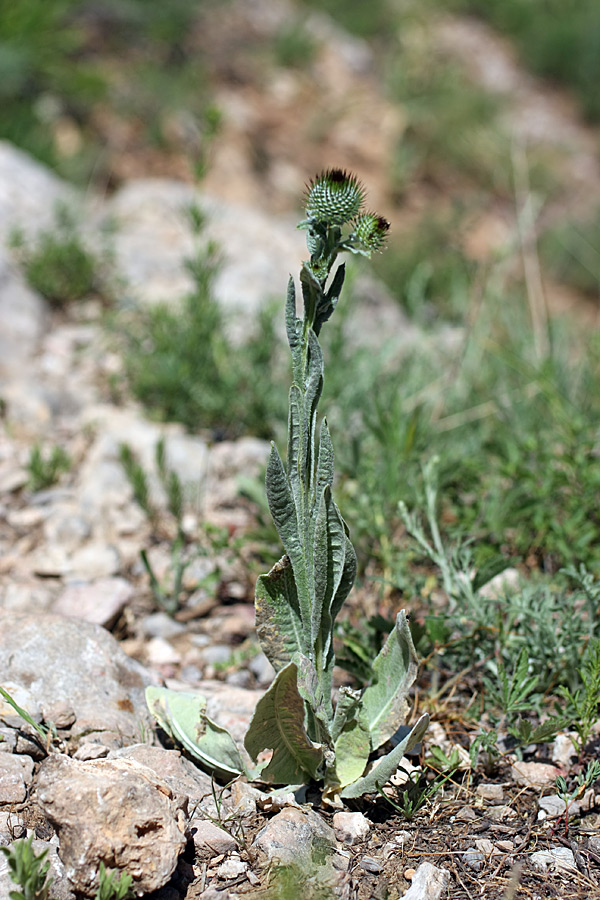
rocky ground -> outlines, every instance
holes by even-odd
[[[270,106],[256,104],[251,85],[242,104],[226,86],[219,101],[227,111],[222,150],[201,194],[183,181],[128,178],[111,197],[82,196],[11,146],[0,145],[0,685],[39,723],[54,728],[46,742],[4,702],[0,703],[0,843],[33,833],[37,850],[49,849],[54,882],[51,894],[60,900],[96,894],[99,861],[131,872],[136,890],[168,900],[249,895],[283,897],[301,890],[307,896],[407,899],[600,898],[599,798],[590,790],[567,810],[554,791],[555,775],[573,771],[572,743],[559,735],[545,759],[507,760],[493,778],[468,767],[464,741],[435,719],[426,741],[450,751],[457,746],[464,766],[410,821],[376,797],[335,812],[288,795],[273,795],[245,783],[218,786],[175,748],[161,741],[144,703],[144,687],[153,684],[204,692],[212,716],[241,738],[257,701],[273,673],[253,641],[252,580],[243,556],[207,544],[207,524],[225,531],[232,545],[252,522],[252,509],[238,494],[238,477],[258,475],[266,459],[268,443],[254,439],[218,443],[149,421],[136,404],[110,390],[122,363],[103,324],[102,303],[93,299],[64,311],[54,311],[29,287],[8,243],[15,225],[31,236],[52,225],[56,201],[68,201],[80,210],[85,241],[102,253],[104,224],[112,222],[110,267],[123,305],[181,296],[190,285],[181,262],[193,247],[182,211],[197,198],[208,213],[208,229],[226,253],[215,289],[220,302],[250,318],[266,297],[278,296],[305,253],[285,191],[296,192],[306,174],[291,160],[291,144],[264,115],[289,117],[289,106],[302,102],[302,87],[281,79]],[[172,538],[156,473],[154,449],[164,436],[168,463],[186,489],[185,533],[190,541],[206,548],[186,571],[186,602],[174,618],[157,610],[138,554],[147,547],[157,575],[168,579]],[[358,167],[373,186],[374,200],[386,193],[374,176],[384,165],[386,141],[368,142],[354,120],[358,105],[340,123],[336,162]],[[153,495],[166,520],[158,535],[136,502],[119,458],[119,443],[126,439],[150,473]],[[413,341],[430,339],[411,328],[383,291],[372,286],[355,331],[366,340],[382,325]],[[33,492],[28,486],[27,462],[35,442],[64,447],[73,463],[55,486]],[[331,71],[323,81],[343,93],[368,64],[359,46],[348,40],[345,52],[322,58]],[[239,129],[268,137],[270,202],[264,202]],[[381,98],[372,103],[373,84],[362,78],[363,104],[393,135],[400,126]],[[0,859],[0,900],[11,888],[4,857]],[[300,864],[289,887],[275,869]],[[439,40],[448,40],[452,24],[445,23]]]

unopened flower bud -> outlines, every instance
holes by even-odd
[[[340,169],[330,169],[315,177],[307,187],[306,196],[306,214],[308,218],[318,222],[325,222],[332,225],[341,225],[349,221],[359,213],[364,201],[364,189],[355,176]]]
[[[357,217],[354,226],[354,235],[363,245],[367,251],[372,252],[377,251],[382,249],[385,243],[390,226],[390,224],[385,218],[374,213],[365,213]]]

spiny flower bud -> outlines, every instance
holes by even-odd
[[[325,222],[332,225],[341,225],[349,221],[359,213],[364,201],[364,188],[355,176],[341,169],[328,169],[312,179],[306,190],[306,214],[308,218],[318,222]]]
[[[390,224],[385,218],[374,213],[369,212],[358,216],[355,221],[354,226],[354,235],[363,245],[367,251],[372,252],[377,251],[382,249],[385,243],[390,226]]]

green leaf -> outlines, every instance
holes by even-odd
[[[345,799],[354,799],[364,795],[377,792],[388,781],[398,768],[403,756],[421,741],[429,725],[429,716],[426,714],[421,717],[408,735],[387,755],[377,762],[376,766],[366,775],[350,784],[341,791],[341,797]]]
[[[297,688],[300,695],[305,702],[305,710],[307,714],[307,729],[310,737],[323,745],[324,754],[330,753],[332,763],[333,761],[333,744],[330,731],[331,709],[331,690],[329,689],[326,697],[323,692],[324,684],[318,677],[314,664],[308,656],[300,653],[294,661],[298,667],[297,680]]]
[[[332,442],[326,419],[324,418],[321,423],[320,431],[317,470],[317,477],[315,493],[318,497],[323,490],[327,486],[331,487],[333,483],[334,471],[334,455]]]
[[[359,691],[344,686],[340,688],[334,716],[331,728],[331,735],[334,742],[336,741],[346,724],[355,719],[360,709],[361,696]]]
[[[238,748],[228,731],[215,723],[206,714],[206,698],[197,693],[176,691],[151,686],[146,689],[146,701],[150,711],[164,731],[184,747],[209,772],[227,779],[242,774],[248,774]]]
[[[323,749],[309,739],[304,726],[305,708],[297,687],[297,664],[291,663],[280,671],[269,689],[258,703],[245,739],[245,747],[254,761],[263,750],[271,749],[274,753],[268,765],[261,773],[261,780],[279,784],[290,784],[303,783],[309,778],[317,778],[323,759]]]
[[[297,652],[309,653],[308,638],[302,625],[294,576],[289,557],[285,556],[273,567],[269,573],[258,578],[255,591],[256,630],[262,649],[277,672],[290,662]]]
[[[332,603],[340,584],[344,571],[346,544],[346,537],[341,517],[333,500],[330,487],[326,486],[323,490],[315,525],[314,536],[314,577],[315,593],[311,624],[311,638],[314,646],[320,634],[322,651],[326,656],[331,641],[332,621],[330,612]]]
[[[296,312],[295,287],[293,277],[290,275],[287,292],[285,312],[286,330],[293,361],[295,363],[298,361],[301,344],[299,332],[300,321],[297,317]]]
[[[298,526],[295,506],[288,479],[280,456],[276,446],[272,444],[266,472],[266,489],[269,506],[275,525],[288,555],[293,561],[295,549],[296,554],[300,553]]]
[[[370,732],[368,726],[363,720],[362,715],[346,723],[335,743],[335,774],[341,789],[358,780],[365,770],[371,750]]]
[[[406,614],[404,610],[398,613],[395,626],[373,664],[374,681],[365,690],[362,700],[362,706],[371,731],[373,751],[385,743],[405,720],[409,707],[407,699],[408,692],[416,678],[418,661],[411,635]]]
[[[344,545],[345,543],[344,564],[340,579],[330,608],[331,632],[333,631],[333,624],[337,616],[355,581],[357,568],[357,562],[354,548],[348,536],[346,524],[340,515],[341,522],[345,533]],[[336,505],[336,509],[339,516],[339,511]]]
[[[292,565],[301,618],[305,628],[310,628],[311,601],[303,543],[299,530],[299,525],[296,507],[284,466],[276,446],[273,443],[267,467],[266,480],[267,497],[271,514],[284,547]]]

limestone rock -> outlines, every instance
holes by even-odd
[[[27,788],[33,777],[33,760],[28,756],[18,756],[0,752],[0,803],[6,804],[11,803],[21,803],[27,798]]]
[[[54,226],[57,204],[72,204],[77,202],[77,195],[73,188],[59,178],[47,167],[35,160],[26,153],[6,141],[0,141],[0,241],[5,242],[15,228],[21,229],[27,237]]]
[[[568,848],[560,846],[534,852],[530,857],[530,863],[539,873],[554,872],[572,873],[577,871],[573,852]]]
[[[8,256],[7,252],[0,245],[0,375],[7,377],[21,370],[24,363],[34,351],[47,325],[49,311],[47,303],[29,287]],[[9,418],[19,420],[20,412],[16,406],[17,400],[6,384],[3,392]]]
[[[556,778],[560,773],[559,769],[549,764],[543,763],[516,761],[511,768],[511,775],[516,784],[528,787],[542,787],[549,784],[553,784]]]
[[[211,778],[177,750],[170,750],[140,743],[110,752],[110,759],[130,759],[149,768],[160,778],[166,782],[176,798],[188,800],[190,808],[201,807],[203,811],[211,815],[216,815]]]
[[[238,845],[234,838],[227,832],[209,820],[196,818],[191,821],[190,828],[196,850],[196,855],[199,860],[207,860],[221,854],[225,854],[236,850]]]
[[[18,614],[0,611],[0,684],[10,682],[29,690],[41,708],[60,701],[68,703],[76,717],[72,733],[103,732],[103,743],[119,746],[139,740],[140,728],[150,729],[152,721],[146,707],[144,693],[146,686],[152,683],[152,677],[141,665],[127,656],[108,632],[98,626],[50,615]]]
[[[368,835],[371,826],[369,822],[363,814],[359,812],[336,812],[333,818],[333,826],[336,838],[345,845],[350,846],[364,839]]]
[[[423,862],[417,869],[413,877],[411,886],[407,892],[402,896],[401,900],[440,900],[445,894],[450,878],[450,874],[447,869],[439,868],[428,862]]]
[[[119,577],[107,577],[84,583],[77,582],[67,585],[53,606],[52,612],[63,617],[72,617],[105,627],[109,627],[115,620],[134,593],[132,585],[124,579]]]
[[[77,890],[88,896],[94,896],[98,886],[98,873],[100,864],[126,871],[132,876],[135,890],[144,893],[156,890],[165,885],[175,870],[179,856],[185,847],[185,818],[168,785],[151,770],[132,759],[77,761],[64,756],[52,755],[42,765],[38,776],[37,799],[42,810],[57,830],[60,840],[60,853],[68,875]]]
[[[259,832],[253,844],[253,849],[263,852],[268,860],[285,865],[292,864],[300,867],[314,865],[314,858],[332,857],[335,852],[336,841],[334,831],[312,810],[305,811],[290,806],[275,815]]]

